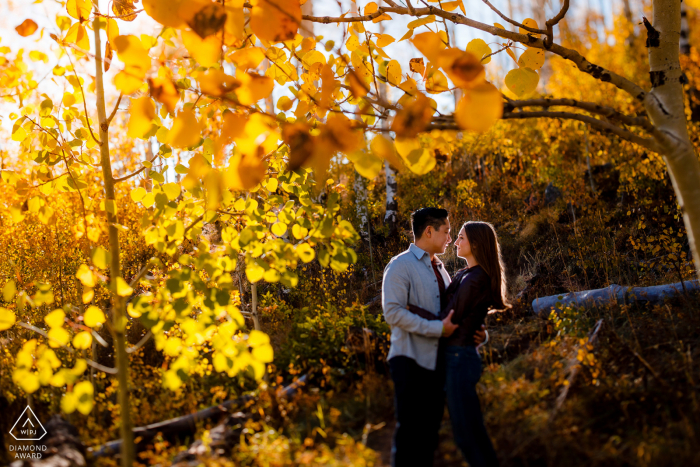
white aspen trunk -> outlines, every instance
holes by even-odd
[[[255,330],[262,331],[261,327],[257,307],[258,297],[257,290],[257,286],[255,283],[251,283],[251,313],[253,318],[254,328]]]
[[[367,198],[366,179],[357,172],[355,172],[355,178],[353,186],[355,194],[356,212],[359,223],[359,232],[361,236],[365,241],[369,241],[368,221]]]
[[[384,222],[389,228],[388,236],[394,235],[396,231],[397,215],[397,211],[398,207],[396,197],[397,185],[396,174],[387,160],[384,164],[385,172],[385,190],[386,196]],[[383,100],[388,101],[389,95],[386,84],[382,82],[379,85],[379,92],[380,96]],[[386,118],[381,121],[382,128],[389,129],[388,121]],[[384,34],[384,22],[380,22],[379,32]],[[380,1],[378,5],[383,6],[384,1]],[[451,46],[455,46],[454,41]]]
[[[679,59],[679,48],[681,25],[681,2],[674,0],[653,0],[653,27],[659,34],[658,40],[649,40],[649,58],[652,89],[645,97],[645,106],[649,116],[656,127],[660,130],[656,136],[664,156],[683,217],[698,278],[700,278],[700,256],[697,249],[700,237],[700,163],[688,135],[684,105],[683,87],[681,82],[682,72]],[[654,31],[648,31],[648,36],[652,35]]]

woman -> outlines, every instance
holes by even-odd
[[[492,466],[498,465],[497,457],[484,425],[476,388],[482,372],[481,360],[475,345],[474,336],[483,323],[489,309],[499,310],[511,307],[505,298],[506,287],[504,269],[496,233],[492,225],[485,222],[470,221],[464,224],[455,242],[458,257],[467,260],[467,268],[458,271],[445,293],[447,304],[438,317],[420,308],[411,305],[408,309],[427,319],[443,319],[453,309],[452,322],[460,326],[451,336],[440,340],[441,351],[438,358],[442,359],[446,369],[446,395],[455,441],[471,467]]]

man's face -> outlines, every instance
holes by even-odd
[[[430,242],[433,249],[433,254],[442,254],[445,252],[447,245],[451,242],[450,229],[450,223],[448,218],[445,223],[437,230],[430,226],[426,229],[426,233],[429,234],[431,242]]]

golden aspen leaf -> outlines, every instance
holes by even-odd
[[[221,57],[221,38],[215,35],[202,39],[199,35],[192,31],[188,30],[181,31],[183,43],[194,60],[201,65],[205,67],[210,67],[218,63]]]
[[[297,171],[310,158],[313,153],[314,147],[314,138],[310,134],[310,126],[302,122],[297,122],[282,125],[282,139],[289,147],[290,155],[288,165],[289,171]]]
[[[374,24],[375,23],[376,23],[387,20],[391,20],[392,19],[391,16],[385,13],[381,15],[377,17],[376,17],[372,20]]]
[[[16,317],[14,312],[6,308],[0,307],[0,331],[6,330],[10,328],[14,325],[16,321]]]
[[[418,93],[415,98],[411,99],[404,107],[397,112],[392,122],[391,129],[399,138],[410,138],[415,136],[422,131],[431,121],[434,111],[430,106],[429,100],[423,93]]]
[[[56,348],[67,345],[70,340],[70,333],[65,329],[61,327],[57,327],[49,330],[47,334],[49,346],[52,348]]]
[[[88,415],[92,409],[94,402],[93,397],[94,393],[94,389],[92,385],[89,381],[81,381],[75,385],[73,392],[76,398],[76,407],[78,411],[84,415]]]
[[[352,162],[355,169],[359,174],[366,178],[371,180],[378,176],[381,171],[383,164],[381,159],[377,157],[374,153],[363,149],[347,155],[348,160]]]
[[[94,288],[97,282],[97,279],[95,275],[89,267],[85,264],[81,264],[77,271],[75,275],[85,287]]]
[[[434,167],[436,163],[436,160],[432,152],[425,148],[419,148],[410,152],[405,156],[403,158],[404,162],[410,171],[418,175],[423,175],[431,171]]]
[[[403,158],[407,157],[411,152],[417,151],[422,149],[419,140],[416,138],[397,138],[394,143],[397,153]]]
[[[137,14],[135,12],[137,8],[134,4],[134,0],[113,0],[112,6],[112,10],[115,16],[124,21],[130,22],[136,19]]]
[[[241,85],[240,81],[233,77],[224,73],[223,71],[215,69],[210,69],[205,72],[199,72],[195,74],[195,78],[197,79],[200,89],[204,94],[211,96],[222,96],[227,93],[232,91]]]
[[[349,70],[349,72],[346,77],[346,84],[350,89],[353,96],[357,99],[364,97],[369,91],[367,84],[360,78],[357,71],[353,70]]]
[[[103,71],[106,72],[110,69],[112,60],[113,58],[113,51],[111,45],[111,44],[108,40],[105,45],[105,50],[103,66]]]
[[[409,64],[410,70],[413,72],[418,73],[422,75],[423,74],[425,70],[425,65],[424,60],[421,56],[420,58],[414,58],[410,59]]]
[[[173,336],[168,338],[163,349],[164,353],[169,356],[174,357],[179,355],[182,349],[182,339]]]
[[[82,331],[75,335],[72,342],[74,348],[79,349],[89,349],[92,343],[92,338],[91,333],[86,331]]]
[[[463,4],[462,1],[452,1],[448,2],[442,3],[442,9],[449,12],[454,10],[459,7],[463,8]]]
[[[279,181],[278,180],[274,178],[270,178],[265,185],[265,188],[272,193],[273,193],[277,190],[279,185]]]
[[[508,48],[507,46],[506,50],[507,54],[511,57],[516,64],[518,63],[518,61],[514,53],[509,46]]]
[[[274,354],[273,349],[271,345],[267,344],[268,345],[262,345],[253,349],[252,352],[252,356],[258,361],[264,363],[271,363],[274,358]]]
[[[292,100],[287,96],[281,96],[278,100],[276,106],[278,109],[286,112],[292,108],[293,104]]]
[[[117,21],[111,18],[107,20],[106,30],[108,41],[113,42],[116,37],[119,36],[119,29]]]
[[[377,12],[378,10],[378,6],[376,2],[369,2],[365,7],[364,11],[364,15],[370,15]]]
[[[533,19],[531,18],[527,18],[521,23],[525,26],[529,28],[535,29],[539,29],[538,26],[537,22]],[[519,27],[519,33],[522,34],[527,34],[531,35],[538,38],[539,34],[537,33],[533,33],[529,32],[521,27]]]
[[[40,62],[49,63],[49,56],[44,53],[37,50],[32,50],[29,54],[29,58],[36,62]]]
[[[184,148],[192,146],[199,142],[203,128],[192,109],[190,109],[180,111],[180,112],[173,121],[173,125],[168,134],[165,143],[175,148]]]
[[[143,138],[151,129],[152,125],[152,121],[156,116],[156,110],[153,102],[147,95],[139,98],[131,100],[129,111],[129,118],[127,134],[130,138]]]
[[[490,129],[493,124],[502,117],[503,107],[503,100],[501,92],[494,86],[490,83],[483,83],[483,84],[464,90],[463,95],[456,108],[455,113],[455,119],[458,125],[465,130],[477,132],[484,132]]]
[[[414,31],[413,29],[409,29],[399,40],[399,42],[409,39],[413,36]]]
[[[226,171],[224,177],[225,182],[228,187],[234,190],[249,190],[256,186],[264,179],[267,166],[267,164],[253,155],[245,155],[237,152],[229,161],[229,166]]]
[[[2,295],[5,302],[10,302],[14,297],[17,291],[15,281],[10,279],[3,287],[2,291]]]
[[[89,19],[90,13],[92,8],[92,4],[90,0],[67,0],[66,5],[66,9],[68,14],[75,19],[79,20],[81,23]]]
[[[258,38],[272,42],[279,42],[294,39],[301,23],[302,12],[299,0],[251,0],[252,10],[250,14],[250,27],[253,32]]]
[[[175,113],[175,110],[180,97],[180,94],[178,90],[170,79],[162,77],[156,77],[158,78],[148,79],[149,91],[152,98],[162,103],[171,115]]]
[[[387,161],[396,169],[400,171],[404,170],[405,166],[397,154],[396,149],[393,142],[384,136],[382,135],[376,135],[370,143],[370,150],[378,157]]]
[[[434,94],[438,94],[449,90],[449,85],[447,79],[441,71],[437,70],[426,80],[425,86],[428,93]]]
[[[485,81],[485,69],[479,58],[475,54],[455,48],[451,48],[443,51],[438,58],[437,63],[447,74],[456,86],[464,88],[476,85]],[[429,86],[426,82],[426,90]]]
[[[170,182],[172,183],[167,183],[162,186],[162,189],[168,198],[169,201],[174,201],[180,196],[181,192],[181,188],[178,183]]]
[[[88,307],[83,317],[83,323],[87,326],[91,328],[99,328],[107,320],[102,310],[96,306],[92,306]]]
[[[381,48],[386,46],[394,42],[395,42],[395,40],[391,35],[385,34],[377,34],[376,46]]]
[[[75,44],[79,48],[86,51],[90,50],[90,45],[89,38],[85,29],[81,23],[75,23],[68,31],[63,42]]]
[[[185,24],[184,22],[178,13],[179,7],[183,0],[143,0],[143,7],[147,14],[159,23],[165,26],[177,28]]]
[[[265,58],[265,55],[262,48],[258,47],[246,47],[248,48],[239,49],[230,56],[230,60],[237,64],[238,69],[246,70],[252,68],[257,68]]]
[[[414,29],[421,26],[435,22],[435,15],[428,15],[428,16],[417,19],[408,23],[407,27],[410,29]]]
[[[219,3],[214,2],[207,0],[189,0],[181,3],[178,9],[178,14],[192,29],[196,33],[203,39],[218,33],[225,25],[227,13],[225,7]]]
[[[298,224],[294,224],[292,228],[292,235],[297,239],[301,239],[305,237],[308,233],[308,229],[303,227]]]
[[[352,34],[348,39],[345,44],[346,49],[351,52],[356,50],[359,46],[359,41],[356,35]]]
[[[235,93],[240,103],[244,105],[250,105],[256,103],[258,100],[266,98],[272,93],[274,86],[274,80],[268,77],[250,73],[244,73],[241,77],[241,86],[235,89]]]
[[[396,86],[400,84],[401,80],[402,72],[400,64],[397,60],[391,60],[387,65],[386,69],[386,73],[387,81],[391,84]]]
[[[239,46],[240,42],[245,39],[245,13],[243,9],[243,2],[236,2],[239,4],[231,4],[231,2],[226,2],[225,6],[227,15],[224,27],[224,41],[227,46]]]
[[[64,311],[60,309],[56,309],[48,314],[44,317],[44,322],[51,328],[57,328],[62,327],[65,321],[66,316]]]
[[[124,64],[128,66],[131,73],[143,77],[151,65],[151,59],[139,38],[133,35],[120,35],[115,38],[112,45],[114,46],[119,58]]]
[[[435,62],[446,47],[446,45],[442,38],[439,34],[432,32],[424,32],[413,37],[411,41],[416,48],[431,62]]]
[[[476,38],[470,41],[466,47],[466,51],[472,53],[479,59],[482,64],[487,64],[491,61],[491,57],[485,58],[488,55],[492,53],[491,49],[486,43],[483,39]]]
[[[25,19],[22,23],[15,28],[18,34],[23,37],[27,37],[33,34],[38,29],[38,25],[34,21],[30,19]]]
[[[539,80],[539,74],[531,69],[529,68],[518,68],[509,71],[505,78],[505,83],[509,90],[515,94],[518,98],[522,98],[536,90]]]
[[[262,279],[266,270],[261,266],[254,262],[252,262],[247,265],[245,271],[247,277],[250,283],[255,283]]]
[[[133,292],[133,288],[129,286],[129,285],[122,277],[117,277],[116,284],[114,285],[115,291],[118,295],[122,297],[126,297],[130,296]]]
[[[307,263],[311,261],[315,258],[315,252],[313,248],[307,243],[301,243],[295,247],[295,250],[300,259],[304,262]],[[307,234],[303,233],[305,234],[300,237],[296,238],[302,238]],[[307,230],[306,228],[302,230]]]
[[[287,226],[288,225],[283,222],[276,222],[270,228],[272,233],[278,237],[282,237],[286,232],[287,230]]]
[[[82,303],[85,304],[91,302],[94,297],[94,290],[93,288],[85,287],[82,294]]]
[[[322,81],[321,94],[319,104],[322,109],[327,109],[331,107],[333,94],[337,88],[339,83],[335,78],[335,74],[330,66],[326,64],[322,67],[320,75]]]
[[[314,50],[305,54],[302,58],[302,64],[306,69],[310,69],[313,65],[317,63],[326,64],[326,57],[320,51]]]
[[[545,61],[545,54],[544,50],[535,48],[529,48],[524,52],[522,53],[518,61],[518,65],[522,68],[529,68],[533,70],[537,70],[542,67]]]
[[[114,80],[114,84],[117,89],[118,90],[127,95],[132,94],[138,90],[142,87],[144,83],[142,79],[135,76],[126,71],[121,71],[115,75]]]
[[[101,269],[108,269],[111,259],[111,254],[101,246],[97,246],[93,251],[91,257],[93,264],[97,267]]]
[[[40,385],[39,379],[36,373],[29,372],[25,369],[15,369],[13,373],[13,382],[19,386],[25,393],[30,394],[34,392],[39,389]]]
[[[505,30],[507,29],[500,23],[496,22],[495,21],[494,26],[497,28]]]

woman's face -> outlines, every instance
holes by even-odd
[[[457,251],[457,256],[462,258],[466,258],[472,255],[470,245],[463,227],[459,232],[457,239],[455,240],[455,244]]]

